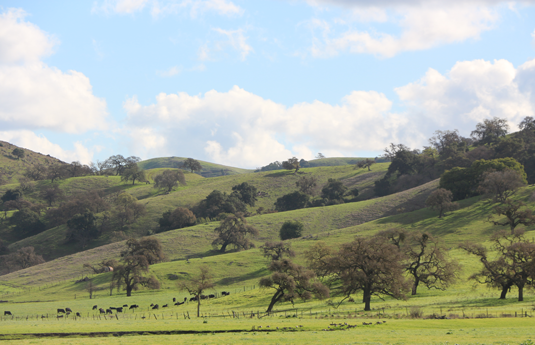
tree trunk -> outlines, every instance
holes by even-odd
[[[502,290],[500,296],[499,300],[500,299],[506,299],[506,295],[508,291],[512,285],[513,284],[508,283],[507,284],[502,286]]]
[[[126,296],[129,297],[130,297],[133,289],[133,287],[129,286],[127,286],[126,289],[127,293]]]
[[[416,278],[412,287],[412,293],[410,294],[415,295],[416,295],[417,291],[417,288],[419,284],[419,279]]]
[[[221,253],[225,253],[226,248],[229,243],[228,242],[224,242],[220,250]]]
[[[201,295],[199,295],[201,294],[197,295],[197,303],[198,301],[197,308],[197,317],[200,317],[200,305]]]
[[[518,286],[518,301],[523,301],[523,292],[524,286],[522,285],[523,286]]]
[[[365,307],[364,310],[367,311],[371,311],[371,292],[366,290],[364,290],[364,294],[363,301],[365,303]]]
[[[268,307],[266,312],[271,312],[275,304],[282,298],[284,294],[283,291],[279,290],[278,289],[272,298],[270,303]]]

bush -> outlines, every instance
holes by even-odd
[[[301,237],[304,225],[302,223],[298,221],[286,221],[282,226],[279,233],[281,241],[282,240],[283,240]]]

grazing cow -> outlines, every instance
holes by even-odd
[[[178,306],[183,304],[186,302],[177,302],[173,305]]]
[[[119,312],[122,313],[123,311],[123,307],[118,307],[120,308],[116,308],[116,312],[119,313]]]
[[[76,316],[79,317],[81,317],[81,314],[78,312],[76,312]]]
[[[105,314],[106,312],[103,308],[99,308],[100,315],[101,314]]]
[[[188,301],[187,300],[187,297],[184,297],[184,302]]]
[[[65,308],[65,311],[68,313],[72,313],[72,310],[69,308]]]
[[[109,307],[109,309],[114,310],[118,309],[114,307]]]
[[[124,304],[123,307],[124,308],[128,307],[128,305],[126,304]]]
[[[63,309],[59,309],[58,307],[57,311],[58,315],[60,313],[65,313],[65,310]]]
[[[223,296],[227,296],[230,295],[230,292],[225,291],[221,292],[222,297]]]
[[[200,298],[201,296],[201,300],[207,299],[209,297],[205,295],[201,295]]]
[[[176,298],[173,298],[173,302],[176,302]]]
[[[93,310],[97,310],[98,309],[97,305],[94,305],[92,309]]]
[[[132,305],[128,308],[130,309],[134,309],[139,307],[139,306],[135,304],[133,305]]]
[[[153,307],[155,305],[151,303],[150,306],[151,307]]]
[[[159,305],[157,304],[156,304],[151,308],[154,310],[159,309]]]
[[[4,316],[6,316],[11,315],[12,317],[12,313],[9,311],[4,311]]]
[[[188,300],[191,301],[197,301],[198,297],[199,296],[195,296],[193,297],[192,297]]]
[[[112,310],[110,309],[106,309],[106,314],[112,314]]]
[[[168,304],[166,304],[161,307],[164,308],[168,307]]]
[[[215,298],[215,295],[214,294],[210,294],[208,297],[208,298],[212,299],[210,298]]]

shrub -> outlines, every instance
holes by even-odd
[[[279,233],[281,240],[283,240],[301,237],[303,228],[303,224],[301,222],[297,221],[286,221],[282,226]]]

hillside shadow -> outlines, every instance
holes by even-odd
[[[13,156],[4,154],[3,156],[9,159],[15,161],[19,159],[14,157]]]
[[[286,176],[290,175],[294,175],[295,174],[291,171],[282,171],[278,172],[265,175],[263,176],[265,177],[269,177],[273,178]]]
[[[215,284],[228,285],[229,285],[253,279],[258,279],[268,274],[268,272],[267,268],[263,268],[256,271],[245,274],[240,276],[232,277],[227,277],[220,280]]]

